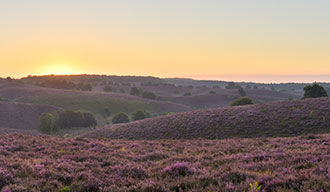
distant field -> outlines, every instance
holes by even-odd
[[[310,99],[280,102],[278,103],[262,104],[232,107],[198,110],[170,115],[162,116],[124,124],[119,124],[97,129],[83,136],[97,138],[132,139],[195,139],[199,138],[214,139],[219,139],[235,137],[264,137],[294,136],[311,133],[330,133],[330,98],[320,98],[316,99]]]
[[[290,138],[265,138],[243,139],[209,140],[159,140],[153,141],[103,140],[83,139],[79,138],[65,139],[56,137],[38,136],[29,136],[18,134],[0,135],[0,190],[9,191],[86,191],[90,192],[94,191],[105,192],[113,191],[147,192],[190,191],[207,192],[212,191],[253,191],[274,192],[309,191],[325,192],[330,188],[329,149],[330,135],[313,135]]]

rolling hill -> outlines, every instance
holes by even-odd
[[[39,118],[42,113],[46,112],[50,112],[60,110],[60,108],[48,105],[30,104],[19,103],[5,102],[0,102],[0,128],[6,128],[25,129],[23,130],[32,129],[36,129],[38,128]]]
[[[198,110],[157,117],[129,123],[125,124],[119,124],[97,129],[82,136],[84,137],[122,139],[194,139],[198,138],[215,139],[219,139],[235,137],[258,137],[293,136],[311,133],[330,133],[330,98],[318,98],[316,99],[311,99],[288,101],[266,104],[261,104],[221,108]]]

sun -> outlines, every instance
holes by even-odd
[[[42,70],[41,73],[41,74],[46,75],[51,75],[49,74],[58,75],[64,75],[79,74],[79,71],[71,64],[64,64],[58,63],[60,64],[53,64],[45,65]]]

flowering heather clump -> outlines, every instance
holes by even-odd
[[[196,140],[100,140],[84,138],[64,138],[44,136],[43,135],[33,136],[18,134],[0,135],[0,192],[42,191],[57,192],[61,191],[80,192],[124,192],[128,191],[143,192],[194,191],[194,192],[241,191],[245,192],[252,191],[274,192],[287,191],[330,191],[330,160],[329,156],[330,134],[305,136],[290,138],[265,138],[243,139],[207,140],[200,139]]]
[[[187,163],[183,162],[179,162],[171,165],[163,169],[164,172],[172,177],[186,176],[194,174],[195,170],[195,169],[190,168]]]

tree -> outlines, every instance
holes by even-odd
[[[136,87],[132,87],[130,91],[130,95],[139,96],[141,95],[141,91]]]
[[[302,98],[313,98],[324,97],[328,97],[328,95],[324,88],[318,84],[316,83],[311,84],[313,85],[308,85],[304,87],[304,97]]]
[[[189,92],[186,92],[185,91],[184,96],[190,96],[193,95]]]
[[[117,114],[112,118],[112,123],[115,124],[122,123],[126,123],[130,121],[128,115],[125,113],[121,112]]]
[[[157,97],[154,93],[146,91],[145,90],[142,94],[143,99],[144,98],[156,100],[157,98]]]
[[[239,87],[238,90],[238,94],[242,97],[246,96],[247,95],[243,88],[241,87]]]
[[[250,98],[246,97],[243,97],[239,98],[230,103],[230,106],[237,106],[244,105],[253,104],[253,102]]]
[[[143,110],[139,110],[135,112],[132,114],[132,119],[133,121],[140,120],[147,118],[151,117],[150,116],[150,115],[147,111]]]
[[[234,83],[236,82],[228,82],[227,86],[224,88],[229,89],[235,89],[239,87]]]
[[[39,126],[38,131],[42,133],[50,134],[51,133],[54,131],[55,131],[55,118],[52,114],[48,113],[42,113],[41,117],[40,115]]]
[[[97,125],[97,122],[95,117],[92,113],[88,112],[66,110],[66,111],[61,112],[56,119],[56,126],[62,129],[64,128],[81,127],[88,127]]]

